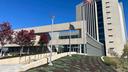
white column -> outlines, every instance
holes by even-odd
[[[79,50],[80,50],[79,53],[83,53],[81,51],[81,47],[82,47],[80,43]]]
[[[85,17],[86,13],[85,15],[86,11],[85,13],[86,10],[85,9],[85,5],[83,5],[83,39],[84,51],[85,56],[87,52],[86,50],[87,50],[85,45],[86,43],[86,37],[87,27],[86,23],[87,24],[85,20],[86,15]]]

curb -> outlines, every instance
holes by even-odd
[[[102,56],[101,59],[104,63],[104,56]]]

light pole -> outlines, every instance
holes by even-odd
[[[52,55],[53,43],[53,28],[54,20],[55,16],[52,16],[51,21],[52,21],[51,28],[51,47],[49,48],[48,46],[48,48],[50,52],[50,57],[48,61],[49,61],[49,64],[48,65],[52,66],[53,65],[52,62],[51,57],[52,59]]]

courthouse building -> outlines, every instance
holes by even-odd
[[[31,29],[35,30],[35,33],[37,36],[36,44],[38,45],[39,38],[38,34],[39,35],[43,33],[49,33],[51,37],[51,39],[49,43],[49,45],[52,45],[57,48],[62,47],[63,47],[63,51],[66,52],[70,50],[71,47],[71,51],[74,51],[79,53],[83,53],[89,55],[98,55],[96,56],[106,55],[111,56],[112,54],[112,52],[117,52],[120,56],[122,53],[122,51],[126,42],[125,33],[125,23],[123,13],[123,7],[121,2],[118,2],[118,0],[92,0],[92,2],[90,3],[81,3],[76,6],[76,21],[74,22],[65,23],[49,25],[45,26],[34,27],[28,28],[22,28],[26,30],[31,30]],[[18,48],[20,46],[14,45],[6,45],[6,47],[13,48],[13,47],[17,47]],[[73,29],[71,29],[70,25],[71,27],[72,25]],[[18,31],[22,29],[20,29],[15,30]],[[53,33],[50,32],[54,31],[53,32]]]
[[[89,4],[85,3],[87,4],[81,3],[76,6],[76,17],[77,15],[76,19],[77,21],[86,20],[87,22],[87,29],[88,27],[87,31],[90,35],[94,35],[94,33],[97,33],[98,34],[96,38],[96,36],[94,37],[100,42],[104,44],[105,50],[104,48],[106,55],[111,55],[111,54],[113,51],[118,53],[120,56],[122,53],[122,51],[124,47],[125,42],[126,44],[125,26],[123,7],[122,2],[120,2],[117,0],[91,0],[93,1]],[[94,29],[97,27],[95,27],[98,23],[98,29]],[[92,27],[93,26],[92,30],[90,27]]]

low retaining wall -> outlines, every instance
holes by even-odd
[[[30,56],[23,56],[23,57],[21,57],[21,59],[19,57],[14,57],[14,58],[0,59],[0,64],[19,64],[19,62],[20,62],[20,64],[25,64],[28,63],[28,60],[30,60],[30,61],[35,61],[41,59],[41,58],[46,58],[49,55],[49,53],[44,53],[44,54],[30,55]],[[57,54],[57,53],[53,52],[53,55]],[[20,60],[20,61],[19,61]]]
[[[32,62],[29,64],[27,64],[21,67],[19,71],[25,71],[32,68],[37,67],[41,65],[47,64],[47,58],[47,57],[40,60],[33,62]],[[62,57],[66,56],[70,54],[69,52],[65,52],[67,53],[56,54],[52,56],[52,61],[56,60]],[[76,52],[71,52],[71,54],[76,54]]]

